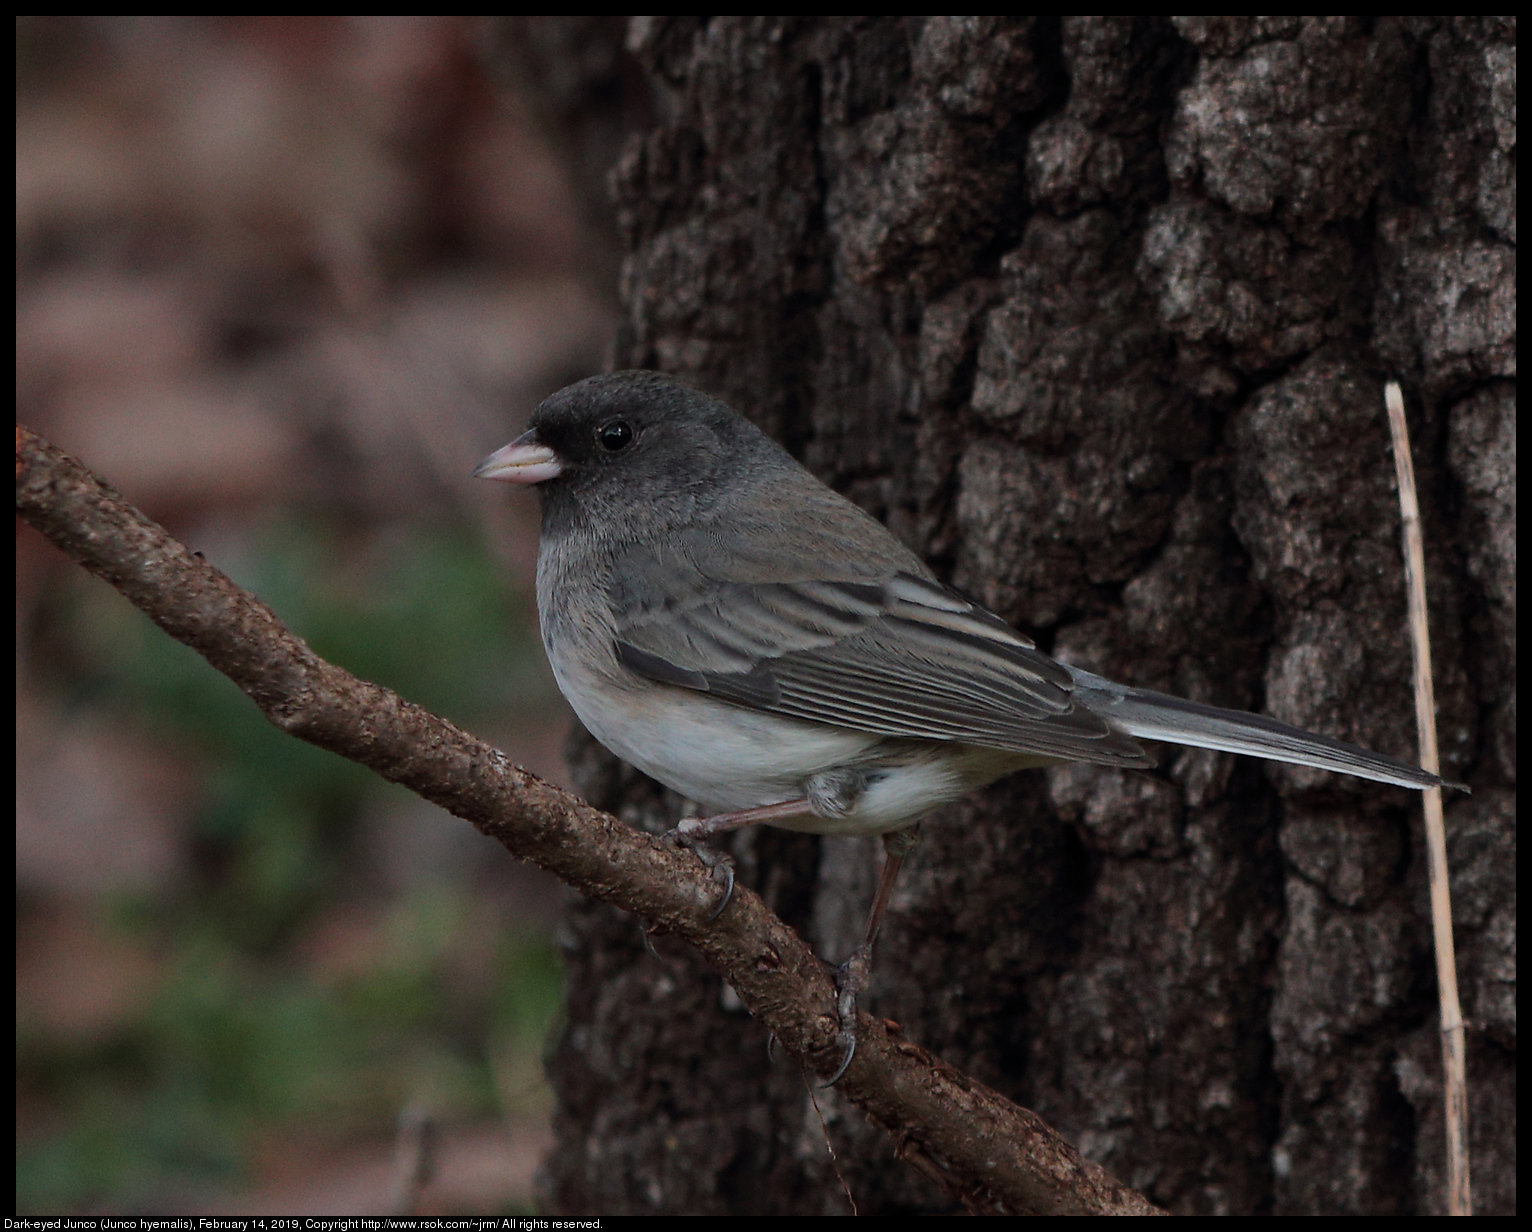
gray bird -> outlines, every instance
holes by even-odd
[[[824,835],[883,834],[887,855],[863,942],[839,972],[842,1074],[855,1051],[855,998],[867,982],[873,944],[894,880],[924,815],[1014,770],[1071,761],[1140,769],[1156,765],[1138,741],[1154,740],[1305,765],[1413,788],[1444,785],[1440,778],[1401,761],[1270,719],[1117,684],[1049,657],[1007,623],[937,580],[923,562],[868,514],[824,485],[771,439],[720,401],[657,372],[625,371],[578,381],[540,403],[525,434],[482,461],[474,476],[538,487],[543,512],[536,589],[542,637],[558,686],[590,733],[618,757],[716,814],[682,822],[672,834],[691,847],[713,835],[760,822]],[[697,849],[726,883],[719,910],[726,906],[732,877],[717,855]]]

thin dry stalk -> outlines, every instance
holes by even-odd
[[[1453,940],[1441,788],[1435,787],[1423,792],[1432,919],[1438,980],[1445,1086],[1445,1114],[1449,1215],[1471,1215],[1471,1199],[1467,1123],[1465,1032],[1459,1000]],[[1411,631],[1414,650],[1416,707],[1421,767],[1434,774],[1440,774],[1427,618],[1423,548],[1419,509],[1402,394],[1397,382],[1389,382],[1384,391],[1392,435],[1402,515]]]

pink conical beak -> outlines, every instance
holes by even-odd
[[[529,430],[507,445],[485,458],[472,473],[472,477],[518,484],[536,484],[558,477],[562,471],[562,463],[555,451],[541,441],[535,430]]]

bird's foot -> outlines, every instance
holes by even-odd
[[[674,846],[691,850],[703,866],[709,870],[714,880],[721,884],[722,890],[719,902],[708,917],[708,923],[719,917],[731,901],[735,882],[733,862],[728,855],[708,845],[703,837],[694,832],[704,824],[699,819],[689,818],[681,821],[676,827],[662,835],[662,840]]]
[[[838,970],[836,977],[837,995],[836,1008],[839,1025],[835,1043],[844,1050],[840,1065],[830,1079],[822,1085],[828,1088],[835,1085],[849,1068],[855,1053],[857,1040],[857,997],[865,991],[870,979],[871,945],[863,943]]]
[[[734,885],[733,862],[728,856],[707,845],[707,840],[715,835],[789,817],[797,817],[813,810],[806,798],[793,800],[701,818],[684,818],[661,838],[675,846],[690,848],[723,887],[721,899],[709,918],[709,923],[719,916],[731,901]]]

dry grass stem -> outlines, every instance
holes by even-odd
[[[1465,1034],[1458,993],[1441,789],[1437,786],[1423,792],[1432,920],[1438,981],[1445,1084],[1445,1112],[1449,1215],[1471,1215],[1471,1199],[1467,1125]],[[1421,766],[1433,774],[1440,774],[1427,616],[1423,546],[1417,495],[1402,396],[1398,382],[1388,382],[1385,395],[1393,442],[1401,508],[1410,620],[1415,666],[1415,695]]]

